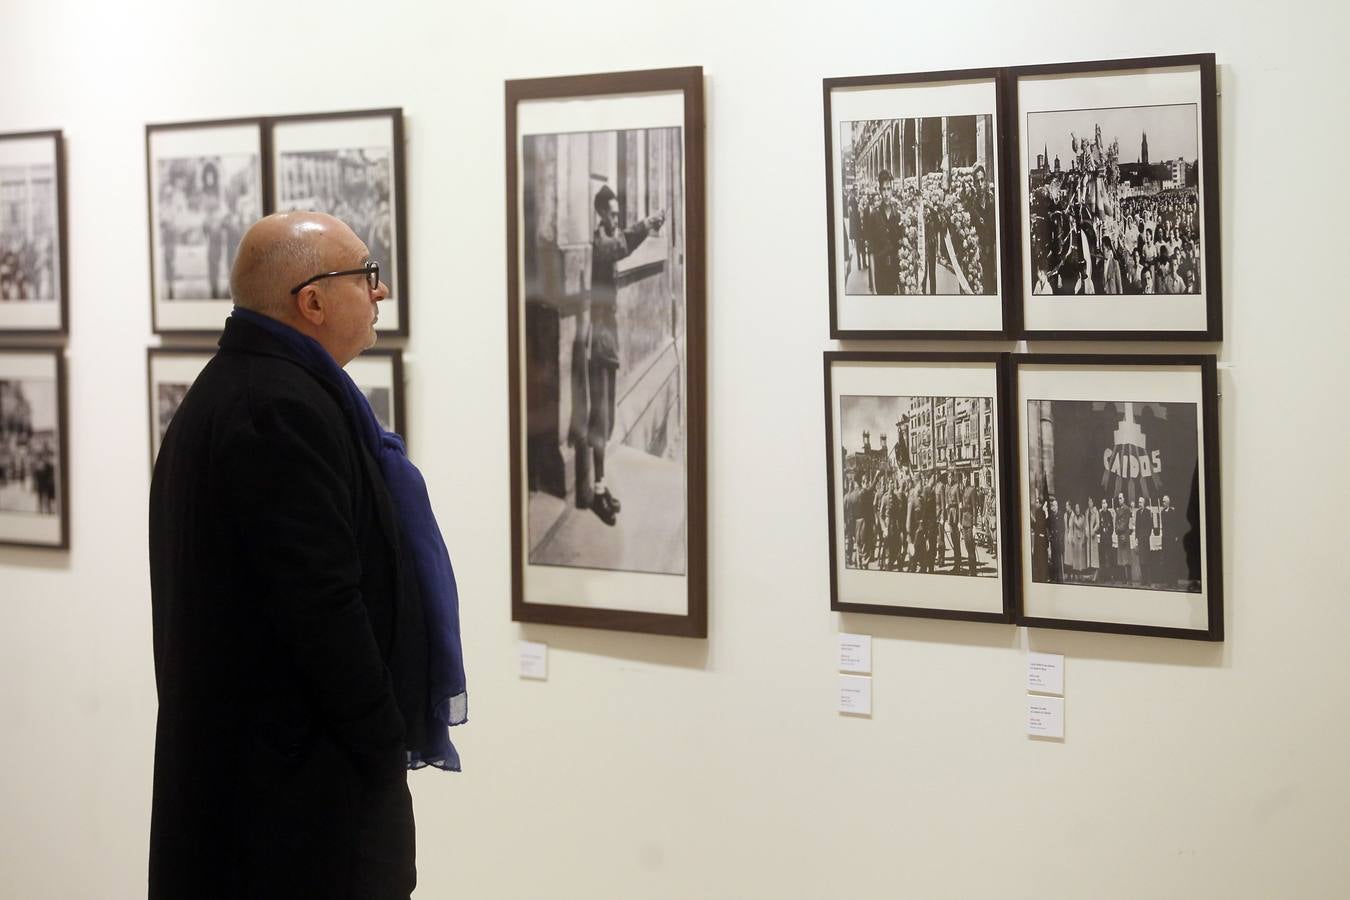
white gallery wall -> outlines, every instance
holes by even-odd
[[[406,346],[412,452],[424,471],[461,580],[471,721],[456,733],[466,771],[414,774],[422,897],[528,898],[1141,897],[1342,897],[1350,895],[1350,594],[1345,567],[1350,507],[1346,255],[1346,12],[1333,2],[1038,2],[747,4],[718,3],[203,3],[0,0],[0,132],[61,127],[67,136],[72,549],[66,554],[0,548],[0,895],[30,899],[143,897],[155,710],[145,526],[148,485],[145,350],[151,337],[143,127],[146,122],[398,106],[406,110],[412,335]],[[829,612],[821,360],[828,341],[821,77],[1206,51],[1219,59],[1224,343],[1145,348],[1219,352],[1227,641],[1218,645]],[[710,637],[705,641],[515,624],[509,620],[508,478],[503,79],[699,64],[707,74]],[[1067,656],[1066,740],[1037,742],[1023,734],[1027,650]],[[873,718],[836,715],[835,634],[874,634]],[[548,681],[520,681],[515,651],[521,638],[550,644]]]

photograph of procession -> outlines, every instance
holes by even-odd
[[[245,228],[262,215],[260,183],[260,158],[255,152],[156,158],[153,170],[156,219],[154,223],[156,278],[159,298],[167,301],[227,299],[230,295],[229,280],[236,248]]]
[[[992,114],[842,121],[840,127],[843,239],[836,249],[838,270],[847,273],[844,282],[846,295],[996,295],[999,287],[994,118]]]
[[[0,378],[0,514],[19,514],[35,517],[59,517],[61,510],[61,463],[57,380],[50,377],[7,377]]]
[[[996,432],[993,397],[842,395],[840,399],[840,461],[843,478],[842,528],[846,569],[997,578],[998,502],[996,487]]]
[[[1199,104],[1175,104],[1030,112],[1026,117],[1025,159],[1028,165],[1030,268],[1031,293],[1038,295],[1195,295],[1201,293],[1203,265]]]
[[[686,445],[687,365],[683,135],[680,126],[526,135],[521,144],[522,365],[525,446],[514,451],[525,456],[528,564],[676,575],[687,572],[688,520]]]
[[[1032,399],[1027,401],[1027,442],[1032,582],[1041,583],[1195,593],[1201,592],[1200,511],[1197,404],[1186,402],[1134,402]]]

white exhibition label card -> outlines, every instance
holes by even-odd
[[[519,673],[521,677],[543,680],[547,680],[547,644],[520,640],[519,647]]]
[[[1027,664],[1027,690],[1035,692],[1063,695],[1064,659],[1063,655],[1029,652]]]
[[[850,634],[838,634],[838,667],[841,671],[867,674],[871,674],[871,644],[872,640],[870,635]]]
[[[839,675],[839,691],[838,712],[857,715],[870,716],[872,711],[871,689],[872,685],[871,676]]]
[[[1027,695],[1027,734],[1033,736],[1063,739],[1064,734],[1064,698]]]

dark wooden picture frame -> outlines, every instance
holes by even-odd
[[[830,335],[832,339],[1003,339],[1010,336],[1019,317],[1012,305],[1018,297],[1005,261],[1011,248],[1006,216],[1014,197],[1006,161],[1008,126],[1005,112],[1007,82],[1001,68],[981,68],[884,75],[827,78],[823,80],[826,212],[829,285]],[[978,82],[990,82],[994,93],[991,115],[996,119],[991,137],[992,150],[986,158],[998,214],[993,217],[995,262],[992,272],[1001,311],[1001,323],[999,328],[972,329],[955,322],[948,328],[844,328],[840,326],[839,267],[838,225],[835,206],[844,185],[836,184],[834,160],[835,147],[838,137],[835,132],[833,93],[840,90],[931,85],[935,89]],[[905,139],[901,136],[901,149],[892,148],[892,156],[903,157]],[[936,118],[940,117],[910,115],[903,118]],[[984,279],[990,279],[991,273],[985,272]],[[914,297],[927,297],[936,295],[921,294]]]
[[[150,467],[153,472],[160,439],[159,429],[167,426],[167,422],[161,423],[156,387],[160,382],[155,379],[156,361],[174,358],[198,358],[202,362],[193,373],[193,379],[217,352],[214,348],[186,345],[171,345],[147,348],[147,386],[149,454]],[[391,390],[390,411],[393,429],[407,441],[407,418],[405,392],[403,352],[401,348],[379,348],[365,351],[349,364],[374,361],[388,367]],[[360,379],[354,379],[360,387]]]
[[[932,353],[901,352],[826,351],[823,358],[828,542],[830,585],[830,607],[832,611],[906,616],[981,622],[1005,623],[1012,622],[1015,584],[1018,578],[1017,559],[1010,536],[1009,496],[1011,472],[1007,424],[1008,354],[993,352]],[[995,386],[990,411],[995,417],[990,458],[998,470],[993,477],[996,493],[993,518],[998,530],[996,557],[1000,608],[996,611],[972,610],[898,601],[892,604],[866,603],[841,601],[838,519],[840,511],[836,504],[837,482],[844,462],[834,428],[834,367],[847,363],[926,364],[943,367],[964,365],[992,370]],[[935,576],[916,573],[890,571],[892,575],[921,580]],[[966,580],[963,576],[940,572],[938,578],[951,578],[953,585]],[[910,587],[897,578],[896,591]],[[937,469],[935,452],[933,471]],[[945,527],[940,536],[946,537]]]
[[[296,124],[324,122],[334,123],[367,119],[385,119],[389,120],[391,139],[391,176],[390,191],[394,206],[391,223],[395,259],[379,259],[379,252],[368,235],[358,234],[369,246],[372,254],[383,266],[394,266],[395,282],[389,284],[394,295],[382,307],[392,301],[397,310],[398,324],[393,328],[382,328],[377,324],[378,335],[406,338],[409,334],[409,295],[407,204],[404,125],[403,109],[399,107],[382,108],[267,117],[268,195],[268,213],[281,210],[285,205],[279,186],[283,176],[277,159],[282,149],[277,138],[277,129]]]
[[[1222,251],[1219,206],[1221,192],[1219,160],[1217,75],[1214,53],[1192,54],[1012,67],[1006,70],[1009,135],[1004,169],[1011,174],[1010,185],[1015,181],[1007,219],[1010,252],[1005,257],[1014,287],[1016,320],[1010,323],[1015,338],[1036,340],[1222,341]],[[1199,155],[1198,184],[1202,197],[1197,209],[1203,255],[1198,271],[1205,308],[1203,327],[1080,328],[1076,327],[1031,328],[1026,325],[1027,308],[1032,301],[1029,283],[1035,279],[1034,260],[1031,272],[1024,269],[1024,237],[1029,226],[1023,208],[1029,174],[1021,162],[1022,143],[1027,140],[1024,110],[1019,109],[1021,81],[1046,76],[1126,75],[1158,70],[1195,68],[1198,79],[1197,150]],[[1097,105],[1083,111],[1115,111],[1119,108]],[[1147,168],[1142,145],[1138,165]],[[1048,173],[1052,165],[1048,157],[1042,164]],[[1103,135],[1103,143],[1117,138]]]
[[[511,480],[512,620],[566,625],[701,638],[707,635],[707,538],[706,507],[705,166],[703,76],[701,67],[679,68],[506,81],[505,88],[507,243],[507,297]],[[684,482],[684,583],[669,581],[679,574],[651,574],[651,570],[589,568],[584,585],[562,574],[570,564],[530,564],[526,555],[527,504],[532,493],[526,483],[527,433],[533,442],[558,447],[550,434],[539,435],[525,422],[532,409],[524,391],[561,391],[561,371],[541,380],[541,367],[525,373],[527,309],[525,270],[536,250],[525,250],[526,217],[540,214],[523,205],[529,182],[521,176],[530,152],[518,117],[523,104],[585,98],[602,106],[611,98],[646,94],[643,103],[655,103],[678,93],[683,113],[668,109],[655,120],[629,123],[624,114],[587,121],[586,107],[569,109],[565,123],[529,134],[559,137],[585,132],[593,135],[624,132],[680,129],[683,182],[668,195],[683,197],[683,207],[674,200],[664,242],[683,241],[684,362],[676,365],[683,374]],[[683,593],[682,612],[648,611],[604,603],[604,598],[621,587],[626,596],[647,596],[649,588],[668,598]],[[562,586],[550,602],[533,602],[527,592],[528,573],[538,569]],[[556,311],[549,321],[566,322],[561,311],[574,295],[589,294],[589,279],[578,289],[555,271]],[[566,471],[561,470],[563,514],[590,516],[589,511],[575,509]],[[622,177],[617,175],[618,203],[640,208],[640,198],[628,197]],[[589,216],[584,235],[598,229],[588,196],[581,211]],[[659,270],[646,265],[628,272],[633,281]],[[631,508],[617,511],[618,528],[622,528]],[[592,245],[582,237],[580,250],[588,261]],[[679,341],[679,328],[672,323],[671,341]],[[643,146],[651,149],[650,135],[644,135]]]
[[[58,281],[58,289],[53,299],[57,304],[55,324],[43,323],[30,326],[0,319],[0,337],[64,337],[69,331],[69,307],[66,178],[64,137],[61,129],[0,134],[0,147],[8,143],[50,140],[52,144],[54,236],[58,245],[52,263],[54,276]],[[4,264],[7,249],[0,240],[0,264]]]
[[[1218,642],[1224,639],[1223,579],[1221,523],[1217,361],[1214,355],[1163,355],[1013,354],[1010,367],[1008,424],[1013,463],[1010,520],[1013,551],[1020,565],[1016,591],[1015,622],[1022,626],[1175,638]],[[1204,568],[1197,566],[1205,596],[1205,628],[1190,628],[1076,618],[1041,617],[1027,614],[1024,592],[1028,578],[1033,578],[1034,566],[1027,563],[1022,511],[1028,500],[1021,489],[1023,469],[1028,463],[1028,451],[1022,444],[1019,375],[1025,366],[1056,366],[1108,370],[1124,367],[1175,368],[1199,373],[1200,391],[1195,398],[1200,436],[1196,465],[1197,472],[1203,472],[1203,490],[1197,487],[1191,499],[1200,501],[1204,525],[1195,536],[1203,550]],[[1083,590],[1112,591],[1116,586],[1083,584]]]
[[[269,136],[266,119],[262,117],[241,117],[224,119],[151,124],[145,125],[146,190],[152,330],[158,334],[205,337],[218,335],[232,306],[229,296],[229,266],[219,264],[228,262],[242,233],[253,222],[245,221],[232,223],[238,234],[226,228],[220,238],[223,258],[218,264],[217,279],[225,284],[221,297],[179,300],[159,297],[164,287],[160,274],[164,266],[158,232],[161,224],[156,221],[156,192],[160,187],[155,170],[156,158],[153,147],[156,136],[198,131],[244,128],[256,128],[258,138],[256,148],[259,163],[257,188],[260,215],[267,215],[272,209],[270,193],[271,180]],[[198,302],[211,305],[194,315],[183,315],[190,321],[183,325],[162,322],[160,305],[165,302]],[[205,253],[211,253],[209,244]]]
[[[13,546],[60,550],[68,550],[70,546],[70,453],[69,446],[70,440],[66,373],[64,349],[60,347],[40,345],[2,345],[0,349],[0,358],[22,356],[50,358],[55,379],[55,423],[58,434],[56,455],[59,471],[54,486],[58,492],[59,510],[58,536],[56,540],[26,540],[19,537],[0,537],[0,546]],[[4,459],[6,482],[11,477],[10,460]],[[0,408],[0,416],[8,418],[10,413]],[[30,470],[24,473],[25,478],[36,478]],[[8,380],[4,375],[0,373],[0,380]]]

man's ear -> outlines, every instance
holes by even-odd
[[[319,294],[319,290],[313,285],[308,285],[300,290],[293,301],[297,314],[304,320],[315,326],[323,325],[325,313]]]

